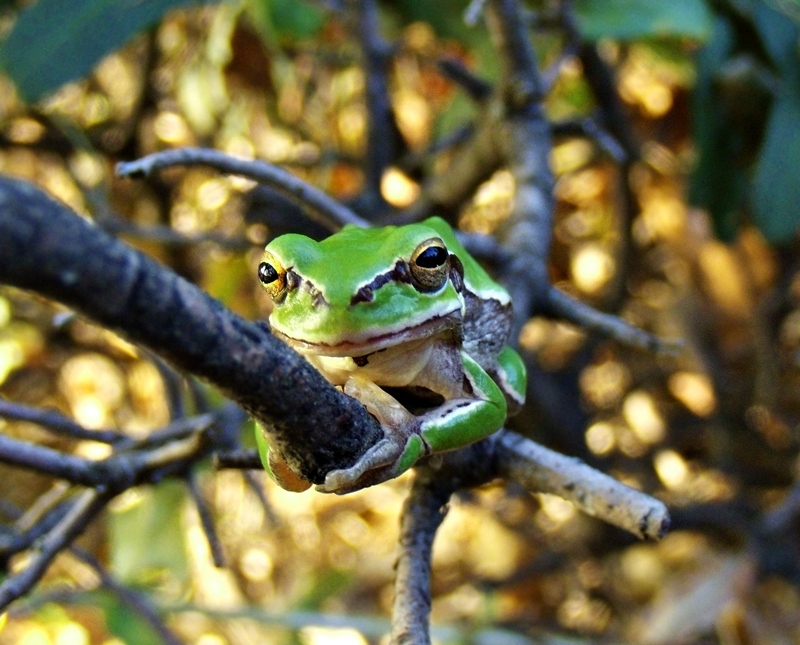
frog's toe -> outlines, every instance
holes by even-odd
[[[371,448],[350,468],[331,471],[326,475],[324,483],[316,487],[316,491],[341,494],[354,491],[386,481],[395,476],[394,471],[395,465],[403,451],[403,447],[390,438],[384,438]]]

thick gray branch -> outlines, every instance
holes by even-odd
[[[0,282],[30,290],[66,304],[86,316],[161,355],[180,370],[196,374],[219,389],[267,427],[272,440],[295,471],[312,482],[322,483],[327,472],[352,465],[360,455],[382,436],[379,425],[358,402],[336,391],[306,361],[271,336],[265,325],[248,322],[233,314],[193,285],[159,265],[155,261],[111,237],[25,182],[0,177]]]
[[[574,458],[564,456],[512,432],[502,432],[497,437],[496,450],[498,467],[501,475],[511,480],[519,482],[531,491],[555,494],[571,502],[582,511],[628,531],[641,538],[661,539],[669,527],[669,515],[666,506],[655,498],[627,486]]]

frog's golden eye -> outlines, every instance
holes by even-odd
[[[427,291],[438,290],[446,281],[449,274],[449,253],[443,241],[438,238],[431,238],[421,243],[415,250],[411,257],[410,270],[414,283],[420,290]]]
[[[258,268],[258,277],[263,286],[274,300],[278,299],[285,289],[286,285],[286,271],[277,259],[270,252],[265,252],[264,257]]]

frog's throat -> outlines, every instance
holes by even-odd
[[[449,331],[458,337],[461,332],[461,319],[460,310],[456,310],[447,314],[430,319],[418,325],[403,330],[360,339],[350,339],[345,337],[334,343],[311,342],[300,338],[296,338],[275,329],[272,330],[273,335],[280,339],[302,354],[336,357],[358,357],[388,348],[431,337]]]

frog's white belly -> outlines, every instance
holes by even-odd
[[[366,356],[357,358],[337,356],[327,356],[302,352],[309,361],[334,385],[343,385],[349,377],[356,375],[369,380],[378,385],[386,387],[403,387],[414,383],[420,373],[430,361],[436,346],[430,337],[404,343],[373,352]]]

